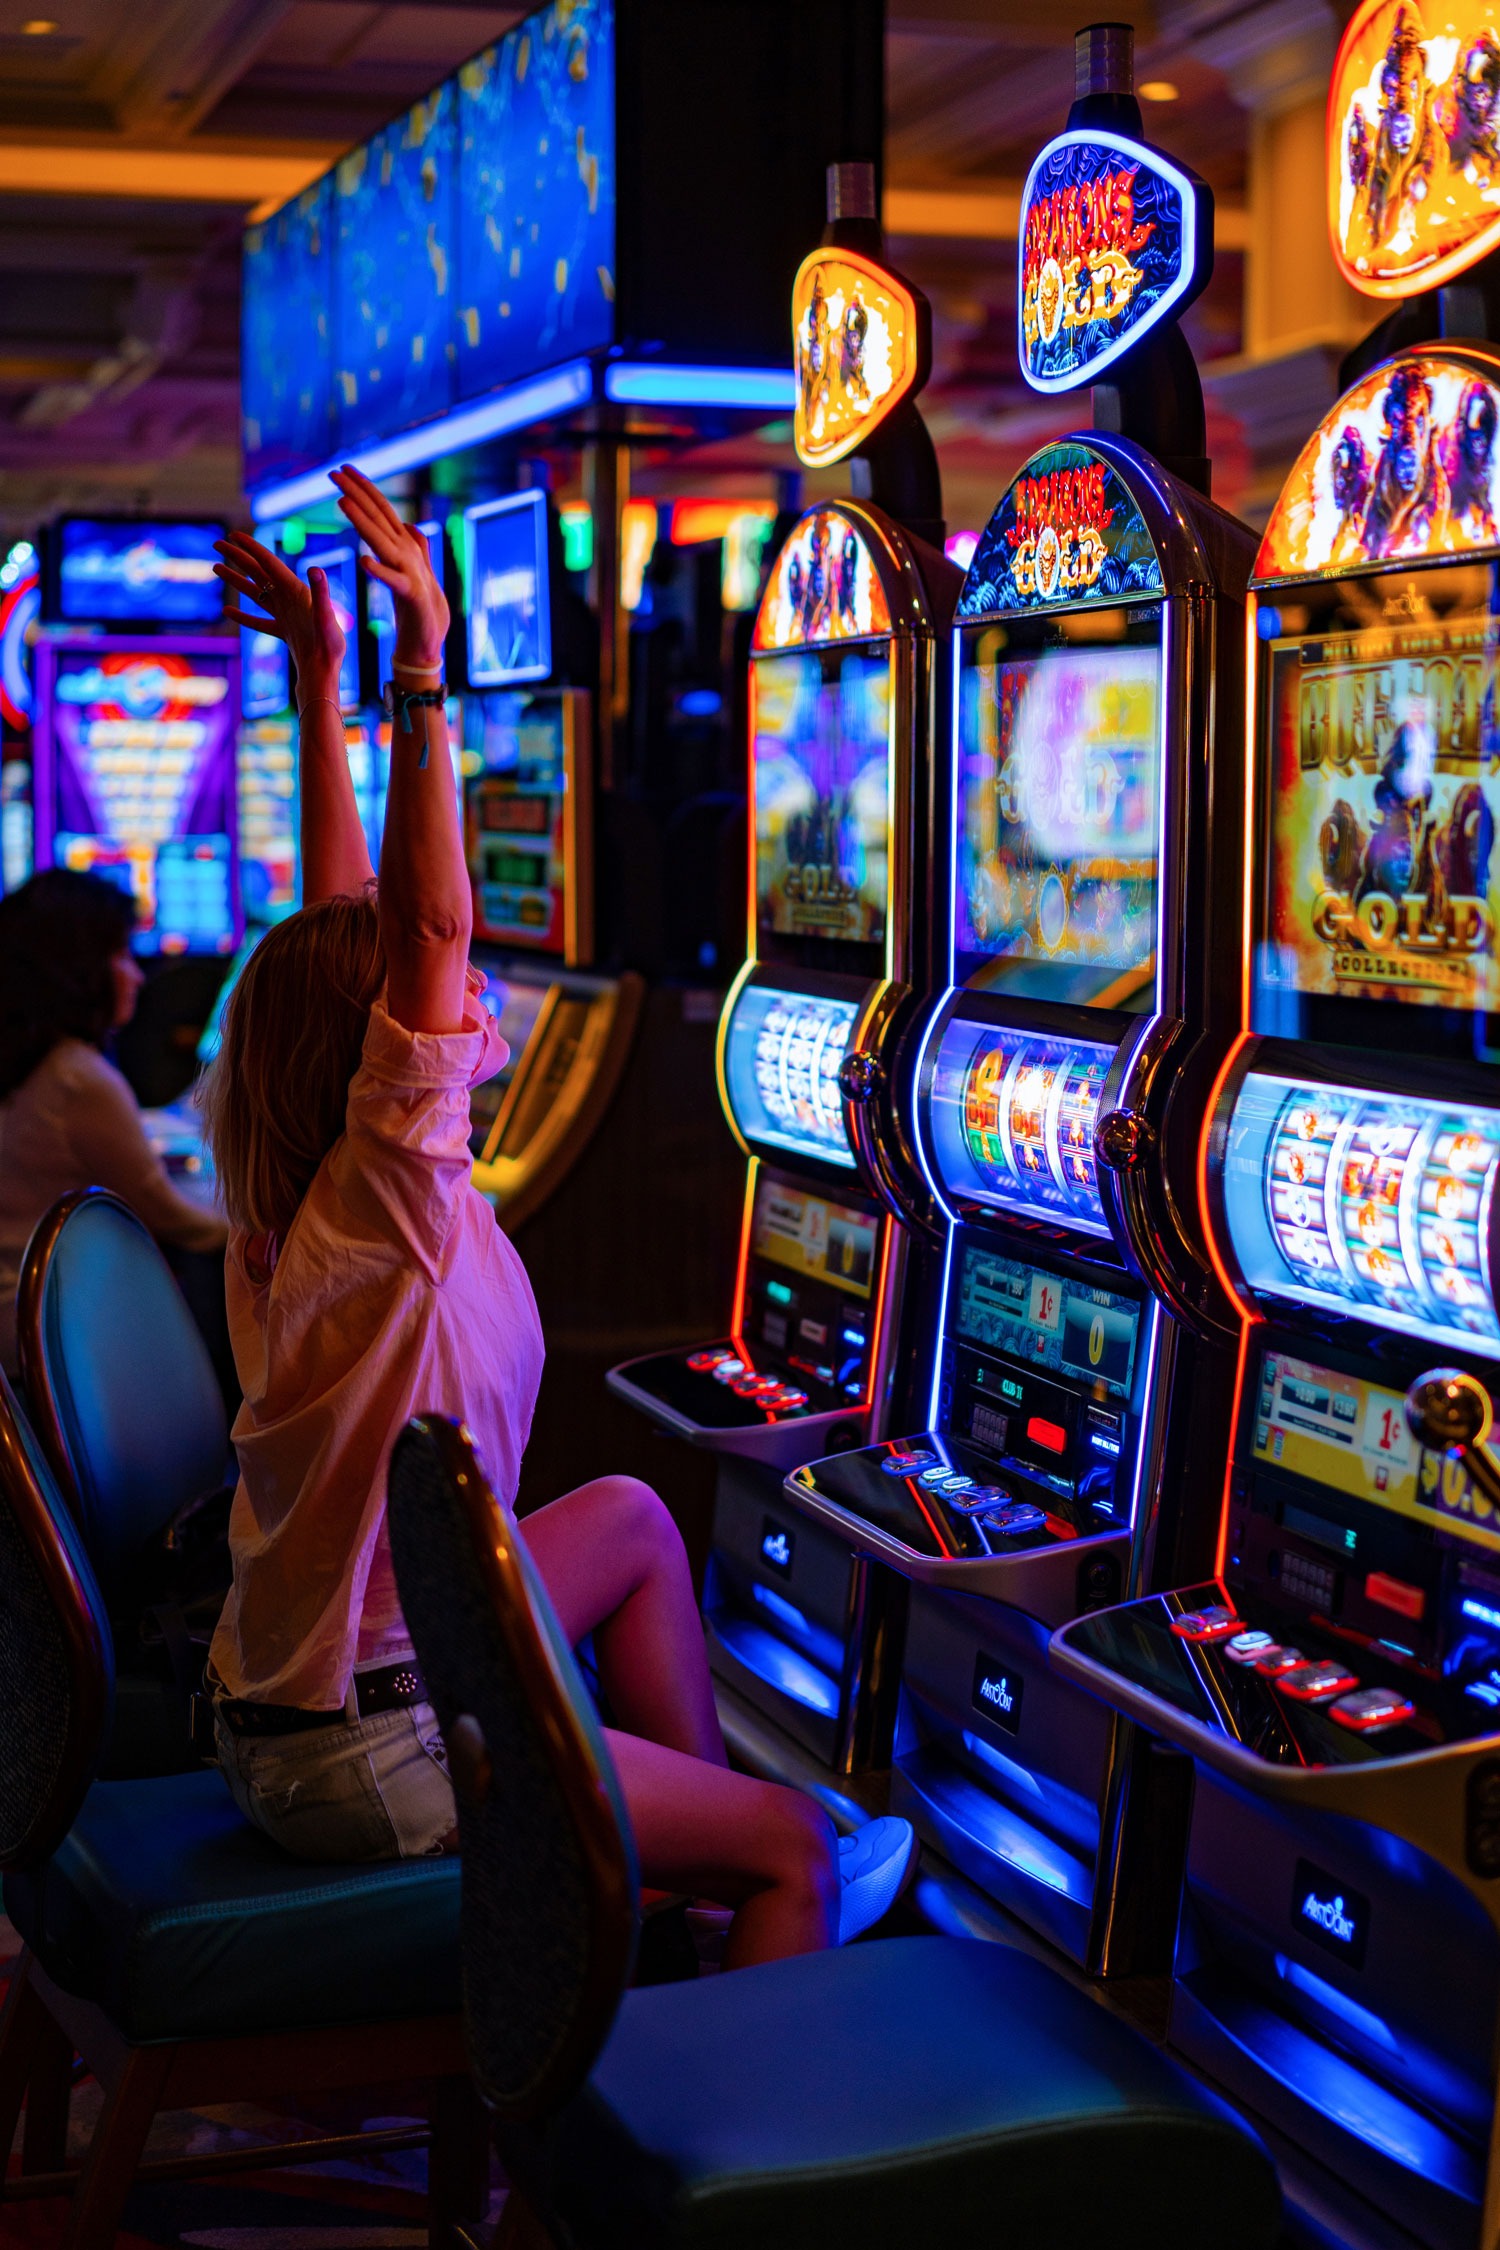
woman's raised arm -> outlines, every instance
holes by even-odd
[[[333,608],[324,571],[313,568],[306,584],[278,557],[246,533],[234,532],[216,545],[225,559],[214,570],[233,592],[258,604],[265,615],[250,614],[233,604],[224,611],[227,620],[282,638],[296,667],[296,691],[299,716],[299,762],[303,904],[359,891],[374,877],[353,787],[337,693],[345,640]]]
[[[388,973],[388,1008],[395,1019],[411,1031],[444,1032],[462,1028],[472,912],[472,899],[442,704],[420,704],[393,725],[391,763],[378,892],[380,926]],[[334,474],[342,510],[370,550],[363,567],[391,589],[397,621],[392,670],[396,692],[434,693],[440,686],[449,607],[433,575],[426,537],[402,518],[369,479],[348,466]]]

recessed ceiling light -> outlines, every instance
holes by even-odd
[[[1166,80],[1150,80],[1142,83],[1139,88],[1139,93],[1145,100],[1155,103],[1169,103],[1179,99],[1179,88],[1173,83]]]
[[[38,18],[25,21],[21,26],[22,34],[28,36],[46,36],[55,33],[59,27],[55,20]]]

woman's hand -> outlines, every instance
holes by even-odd
[[[214,565],[215,573],[233,593],[255,602],[265,614],[249,613],[233,602],[223,612],[227,621],[273,635],[284,642],[296,668],[299,700],[328,694],[336,703],[345,637],[334,610],[324,571],[314,566],[305,583],[287,564],[247,533],[232,532],[215,546],[225,560]]]
[[[334,473],[331,480],[339,490],[341,511],[372,553],[361,558],[363,569],[390,588],[397,618],[393,663],[412,670],[441,671],[450,614],[448,604],[433,572],[426,536],[403,520],[374,483],[359,470],[347,466]]]

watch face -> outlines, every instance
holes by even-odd
[[[1358,1685],[1356,1678],[1335,1660],[1302,1664],[1280,1673],[1276,1683],[1280,1692],[1298,1701],[1321,1702],[1342,1694]]]

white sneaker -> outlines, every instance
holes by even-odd
[[[889,1911],[902,1891],[915,1862],[917,1841],[911,1822],[895,1815],[872,1819],[856,1832],[839,1837],[838,1858],[841,1892],[838,1942],[842,1945],[865,1933]]]

